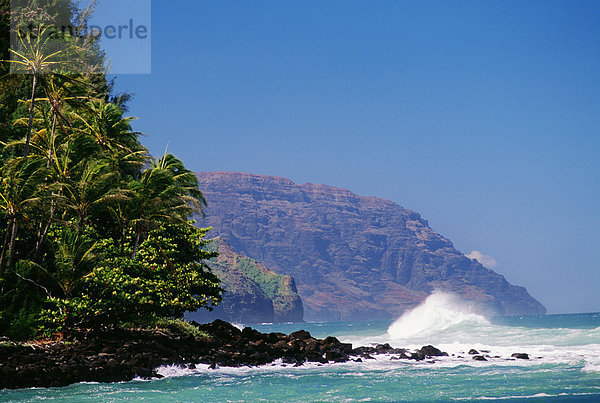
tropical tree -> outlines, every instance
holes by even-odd
[[[75,181],[72,181],[64,186],[65,191],[64,197],[66,212],[72,212],[76,219],[78,229],[81,233],[85,221],[88,216],[91,209],[114,198],[121,197],[126,197],[113,188],[114,181],[118,179],[118,173],[107,170],[108,164],[102,160],[91,160],[80,163],[81,174],[77,176]]]
[[[53,49],[51,23],[59,17],[68,20],[75,12],[69,0],[53,0],[52,5],[33,30],[18,33],[19,46],[11,51],[13,72],[22,73],[0,83],[0,218],[0,334],[27,338],[40,329],[48,334],[76,326],[93,327],[114,326],[126,320],[138,320],[143,317],[180,316],[187,310],[210,308],[219,302],[222,289],[204,262],[214,255],[204,250],[206,229],[198,229],[188,220],[192,213],[201,213],[206,203],[195,176],[179,159],[168,153],[153,160],[130,123],[136,118],[125,116],[127,97],[113,96],[111,84],[103,72],[93,68],[104,55],[76,31]],[[17,0],[23,12],[19,17],[37,13],[38,0]],[[5,100],[16,101],[21,101],[4,109]],[[7,24],[0,17],[0,29]]]
[[[132,321],[147,320],[154,317],[181,317],[185,311],[203,308],[211,309],[221,301],[222,290],[218,285],[218,278],[209,271],[204,261],[216,255],[204,250],[206,229],[198,229],[189,224],[161,226],[149,231],[146,238],[139,246],[139,257],[134,260],[129,257],[121,255],[118,247],[110,240],[104,239],[95,244],[94,254],[101,258],[89,273],[78,277],[77,292],[72,298],[50,298],[51,306],[44,311],[42,319],[48,329],[63,330],[68,326],[93,327],[115,326],[124,321]]]
[[[132,181],[130,189],[134,194],[129,212],[130,222],[135,230],[135,239],[131,259],[135,259],[139,242],[154,226],[162,224],[182,224],[187,223],[188,216],[195,212],[201,212],[203,207],[206,203],[202,193],[198,188],[198,182],[194,173],[186,169],[183,163],[171,154],[164,154],[160,159],[153,161],[152,165],[142,173],[140,181]]]
[[[49,73],[59,65],[66,62],[57,58],[66,52],[62,49],[56,50],[50,50],[52,31],[49,27],[41,27],[40,31],[35,33],[30,31],[24,34],[19,29],[17,33],[21,47],[17,50],[11,48],[10,51],[15,57],[7,62],[18,65],[18,71],[32,75],[32,90],[29,102],[29,111],[28,124],[24,152],[24,156],[27,157],[29,152],[29,145],[33,124],[34,107],[38,85],[38,81],[41,75]]]
[[[2,272],[4,267],[10,267],[14,256],[16,238],[20,220],[28,220],[27,212],[31,210],[35,204],[39,202],[42,190],[39,184],[43,183],[44,175],[43,165],[39,159],[35,160],[29,160],[25,158],[19,158],[1,168],[2,180],[0,184],[0,211],[2,211],[8,222],[8,226],[0,255],[0,272]],[[6,255],[6,264],[3,263]]]
[[[133,175],[140,170],[148,159],[148,150],[139,143],[140,132],[132,131],[131,122],[138,118],[132,117],[124,117],[121,105],[100,99],[92,99],[86,105],[85,114],[72,113],[78,126],[75,130],[90,137],[103,150],[105,158],[110,161],[113,169],[118,171],[123,175]]]

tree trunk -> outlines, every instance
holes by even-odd
[[[120,256],[123,256],[124,251],[125,237],[125,228],[122,224],[121,226],[120,231]]]
[[[7,267],[11,267],[13,257],[15,241],[16,241],[16,235],[18,230],[18,226],[17,222],[16,217],[12,216],[11,219],[12,226],[11,238],[8,252],[7,263]]]
[[[6,254],[6,249],[8,245],[8,242],[10,231],[9,229],[10,225],[7,227],[5,236],[1,252],[0,253],[0,274],[3,274],[4,272],[3,268],[4,258]]]
[[[50,141],[48,156],[47,165],[46,167],[49,168],[50,166],[50,162],[52,158],[52,154],[54,141],[54,135],[56,123],[56,119],[57,119],[56,113],[54,113],[53,119],[52,130],[51,134]]]
[[[48,220],[48,221],[41,235],[38,240],[34,254],[32,259],[34,262],[37,258],[41,250],[42,246],[45,241],[49,227],[51,223],[52,217]],[[42,223],[39,224],[42,225]]]
[[[54,202],[52,199],[51,206],[50,217],[42,233],[43,224],[44,223],[40,222],[40,228],[38,232],[38,239],[32,261],[33,260],[35,261],[41,249],[41,247],[44,241],[54,214]],[[54,113],[53,118],[53,122],[51,131],[50,142],[48,153],[48,157],[47,161],[46,168],[50,168],[50,163],[52,156],[52,146],[54,143],[54,135],[56,124],[56,113]]]
[[[135,260],[138,246],[140,240],[141,234],[138,230],[136,237],[132,254],[132,260]]]
[[[33,122],[34,103],[37,84],[37,75],[34,71],[33,78],[33,86],[32,93],[30,101],[31,102],[30,106],[29,115],[28,128],[25,147],[24,152],[24,157],[27,157],[29,153],[29,145],[30,141]]]
[[[32,259],[34,262],[37,258],[45,241],[49,228],[53,220],[53,217],[55,213],[56,208],[54,198],[51,202],[50,215],[47,223],[42,233],[40,238],[38,238],[38,243],[37,243],[35,252],[33,257]],[[58,194],[60,196],[61,192],[60,190]],[[52,195],[55,196],[54,192]],[[42,223],[39,224],[42,225]]]
[[[84,215],[80,213],[78,219],[78,233],[77,240],[80,240],[82,236],[83,230],[84,219],[85,219]]]

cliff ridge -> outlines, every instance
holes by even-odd
[[[197,173],[207,203],[206,218],[199,218],[199,225],[213,227],[212,234],[224,237],[235,251],[259,261],[277,273],[293,276],[303,303],[306,320],[350,320],[394,318],[419,304],[435,289],[450,291],[494,314],[545,314],[545,308],[522,287],[511,285],[501,276],[455,249],[451,241],[431,229],[426,221],[417,213],[385,199],[357,195],[348,190],[325,185],[305,184],[299,186],[289,179],[232,172]]]

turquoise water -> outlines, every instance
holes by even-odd
[[[251,325],[261,331],[277,331],[290,332],[303,327],[317,337],[333,335],[354,345],[387,342],[396,347],[416,348],[431,343],[452,355],[439,360],[419,362],[400,360],[390,360],[391,356],[378,356],[376,360],[326,365],[309,364],[297,368],[280,364],[256,368],[219,368],[213,371],[202,365],[194,371],[171,367],[159,369],[166,378],[150,381],[137,380],[116,384],[79,384],[61,388],[0,391],[0,401],[36,401],[45,400],[68,401],[206,401],[401,401],[496,399],[516,401],[600,401],[600,313],[583,314],[504,317],[487,319],[452,301],[434,297],[392,325],[390,321]],[[490,359],[486,362],[473,361],[464,353],[471,348],[489,351]],[[508,359],[513,352],[528,352],[532,359],[528,361]]]

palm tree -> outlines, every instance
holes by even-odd
[[[93,137],[96,143],[103,147],[110,149],[119,149],[131,152],[139,145],[138,138],[139,132],[132,131],[131,126],[131,122],[138,118],[132,117],[123,117],[123,111],[118,104],[113,103],[102,100],[92,100],[87,104],[89,112],[86,119],[77,114],[74,114],[79,121],[84,125],[81,131]]]
[[[34,285],[50,299],[54,298],[69,299],[75,296],[83,282],[90,276],[99,257],[96,252],[97,242],[87,237],[81,237],[76,228],[62,225],[56,232],[55,240],[52,244],[53,254],[53,264],[49,267],[37,263],[31,260],[19,260],[13,273],[21,279]],[[58,303],[57,307],[62,314],[68,313]],[[33,273],[34,269],[39,273]]]
[[[87,104],[87,113],[83,114],[74,113],[75,120],[79,127],[75,127],[77,131],[90,137],[103,151],[104,157],[111,161],[112,169],[117,170],[122,174],[132,174],[138,172],[148,159],[148,150],[140,144],[138,136],[142,133],[133,131],[130,124],[136,117],[123,117],[123,111],[120,105],[102,100],[90,100]]]
[[[19,226],[19,220],[26,217],[26,213],[30,208],[41,200],[41,189],[40,184],[44,182],[45,174],[43,167],[43,161],[39,159],[32,159],[18,158],[3,167],[1,176],[3,180],[0,186],[0,210],[3,211],[8,221],[8,226],[0,256],[0,272],[4,266],[4,259],[6,256],[6,267],[11,267],[14,254],[14,248]]]
[[[28,125],[24,152],[24,156],[27,157],[29,153],[29,146],[33,122],[34,108],[38,83],[40,76],[49,72],[65,62],[57,59],[61,55],[66,51],[64,49],[53,51],[49,50],[51,43],[51,30],[47,27],[42,27],[37,34],[29,31],[24,37],[21,31],[18,29],[18,38],[21,46],[19,50],[9,49],[16,59],[7,61],[17,65],[17,71],[22,71],[32,76],[32,91],[30,99]]]
[[[118,187],[119,181],[119,174],[108,169],[109,165],[107,161],[99,159],[94,159],[86,161],[81,161],[75,169],[80,172],[64,184],[62,200],[65,207],[65,219],[67,218],[66,213],[71,212],[76,220],[78,230],[80,235],[83,229],[86,219],[90,214],[90,210],[99,209],[113,202],[117,201],[128,200],[129,198],[126,193]]]
[[[33,256],[34,261],[40,252],[50,226],[54,218],[57,198],[61,196],[62,188],[61,181],[68,177],[67,170],[71,169],[73,158],[70,147],[74,142],[70,141],[67,128],[71,125],[68,104],[86,97],[72,96],[66,96],[65,93],[70,91],[68,82],[61,81],[54,75],[48,75],[42,83],[47,98],[36,98],[45,103],[36,103],[36,114],[27,118],[16,119],[15,125],[21,124],[28,126],[29,144],[26,144],[27,158],[43,159],[48,170],[43,186],[50,191],[44,201],[49,200],[49,208],[42,209],[44,214],[39,214],[39,223],[36,244]],[[12,147],[23,144],[23,140],[18,140],[6,144],[6,148]],[[67,150],[66,155],[59,156],[60,151]],[[39,127],[37,131],[32,131],[32,126]],[[66,166],[61,166],[60,162],[67,162]],[[63,130],[57,131],[57,125]]]
[[[132,259],[135,259],[139,242],[152,227],[161,223],[187,224],[188,216],[194,212],[201,212],[206,203],[202,193],[198,188],[198,182],[196,177],[191,171],[187,170],[182,162],[171,154],[165,154],[142,173],[140,180],[133,182],[132,190],[135,196],[130,204],[130,222],[133,226],[136,234],[133,247]]]
[[[38,269],[47,279],[43,282],[48,287],[43,287],[47,294],[51,297],[70,298],[74,295],[77,288],[85,278],[91,273],[98,258],[96,251],[97,242],[85,237],[81,237],[77,229],[67,226],[62,226],[57,232],[55,241],[53,244],[53,250],[54,262],[52,270],[49,270],[43,266],[31,261],[25,260],[21,261],[21,264]]]

